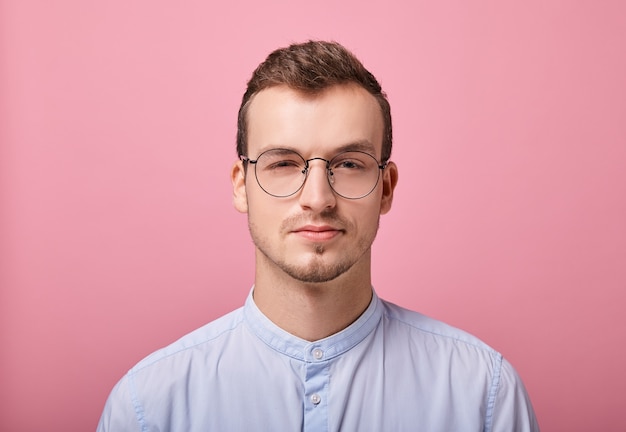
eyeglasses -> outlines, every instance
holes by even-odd
[[[366,197],[376,188],[380,177],[380,171],[386,167],[386,162],[381,164],[370,154],[360,151],[351,151],[341,152],[329,160],[319,157],[306,160],[299,154],[293,150],[277,148],[268,150],[260,154],[255,161],[240,154],[240,160],[254,165],[257,183],[268,194],[275,197],[288,197],[295,194],[303,187],[308,175],[311,161],[320,160],[325,162],[328,182],[333,191],[342,197],[349,199],[358,199]]]

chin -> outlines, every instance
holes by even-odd
[[[306,283],[323,283],[333,281],[348,271],[352,267],[354,263],[348,262],[337,262],[330,264],[315,262],[305,266],[294,266],[286,265],[280,266],[289,276],[298,281]]]

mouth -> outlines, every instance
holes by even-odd
[[[326,225],[304,225],[306,226],[299,227],[291,231],[292,233],[297,235],[305,239],[318,242],[323,241],[327,241],[332,239],[343,233],[343,230],[341,229]]]

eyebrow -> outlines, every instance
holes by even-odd
[[[376,152],[375,147],[369,140],[360,140],[354,142],[348,143],[336,149],[337,153],[348,151],[360,151],[370,153],[375,155]]]

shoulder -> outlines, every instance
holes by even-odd
[[[469,401],[480,401],[485,430],[501,430],[534,431],[538,430],[536,419],[527,393],[519,376],[511,364],[497,351],[475,336],[445,323],[386,301],[381,301],[383,311],[379,334],[384,336],[386,355],[392,356],[393,363],[401,373],[403,381],[429,383],[428,388],[442,390],[429,395],[432,401],[435,393],[441,398],[439,406],[466,406]]]
[[[189,333],[173,343],[150,354],[129,370],[118,382],[109,395],[98,426],[98,431],[119,430],[137,430],[138,425],[144,431],[147,411],[157,418],[170,416],[170,410],[164,410],[163,406],[171,406],[174,399],[184,399],[186,394],[199,392],[198,388],[214,377],[216,363],[224,346],[228,346],[234,337],[241,333],[243,314],[240,308]]]
[[[494,358],[501,358],[500,354],[487,344],[477,337],[465,331],[415,311],[410,310],[387,301],[381,300],[383,307],[383,318],[387,323],[388,329],[393,335],[403,334],[411,340],[416,342],[425,344],[434,343],[441,347],[445,347],[457,349],[460,347]]]
[[[184,357],[194,353],[213,350],[218,347],[226,341],[239,329],[243,321],[243,317],[242,308],[239,308],[183,336],[174,342],[152,353],[137,363],[129,372],[136,373],[142,370],[179,357]]]

